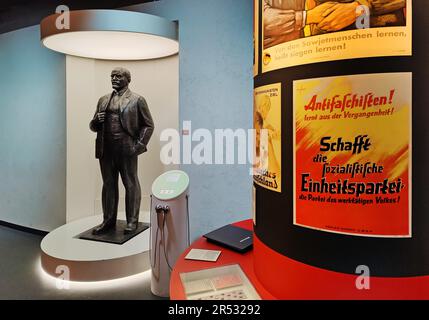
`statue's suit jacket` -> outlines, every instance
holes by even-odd
[[[128,89],[124,94],[120,108],[120,120],[123,128],[133,139],[133,145],[130,145],[130,155],[138,155],[147,151],[147,145],[151,137],[154,130],[154,124],[147,104],[144,98],[141,96],[132,92]],[[104,150],[104,125],[97,122],[96,117],[98,112],[105,112],[111,100],[113,93],[104,96],[99,99],[94,117],[90,123],[90,129],[95,132],[97,132],[96,147],[96,158],[102,158]]]

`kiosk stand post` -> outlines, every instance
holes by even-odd
[[[189,214],[188,205],[189,177],[184,171],[174,170],[165,173],[158,177],[154,182],[152,186],[151,207],[151,233],[150,237],[151,245],[151,251],[150,256],[152,272],[151,285],[151,290],[153,294],[163,297],[169,297],[169,285],[172,268],[180,255],[190,245],[189,228]]]

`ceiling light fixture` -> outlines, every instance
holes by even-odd
[[[56,27],[56,22],[62,14],[54,14],[43,19],[40,25],[41,33],[41,40],[44,46],[52,50],[70,55],[96,59],[117,60],[142,60],[160,58],[173,55],[179,52],[177,23],[152,15],[130,11],[114,10],[79,10],[70,12],[69,28],[60,29]]]

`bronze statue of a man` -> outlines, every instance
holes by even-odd
[[[103,223],[93,229],[92,234],[102,234],[116,227],[116,222],[119,196],[118,179],[120,175],[126,191],[125,203],[127,223],[124,233],[131,233],[137,229],[141,198],[141,191],[138,176],[138,155],[147,151],[147,145],[154,130],[154,124],[147,103],[143,97],[130,91],[128,87],[131,80],[130,72],[124,68],[115,68],[111,73],[111,80],[113,92],[104,96],[99,99],[95,114],[90,124],[90,129],[97,133],[96,146],[96,156],[99,160],[103,182],[102,197]]]

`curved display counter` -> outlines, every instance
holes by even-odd
[[[262,299],[273,300],[276,298],[266,290],[258,280],[255,274],[253,263],[254,259],[253,250],[247,252],[243,254],[236,252],[209,242],[202,236],[195,241],[181,254],[172,271],[170,281],[170,299],[175,300],[182,300],[186,299],[186,295],[180,276],[181,273],[185,273],[195,271],[234,264],[239,264],[243,271],[249,279]],[[222,251],[217,261],[215,262],[210,262],[190,260],[184,259],[191,249],[219,250]],[[246,220],[233,224],[236,226],[251,230],[252,226],[252,220]]]

